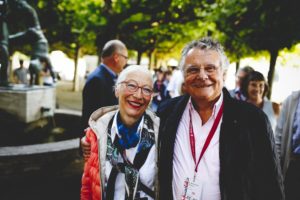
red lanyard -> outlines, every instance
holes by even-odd
[[[189,112],[190,120],[189,127],[190,145],[193,158],[196,165],[195,168],[195,172],[197,173],[198,166],[204,154],[207,149],[216,130],[218,126],[223,113],[223,101],[215,120],[209,133],[204,144],[203,148],[201,152],[198,160],[196,164],[195,142],[195,138],[192,123],[191,107],[190,106]]]

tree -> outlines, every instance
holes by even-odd
[[[271,92],[275,66],[279,50],[285,48],[289,48],[294,44],[300,40],[300,14],[298,11],[298,4],[297,0],[289,0],[285,1],[277,0],[245,0],[241,1],[235,0],[227,1],[218,1],[222,7],[219,11],[219,16],[223,21],[217,22],[218,26],[218,29],[226,35],[227,46],[228,46],[228,42],[233,44],[233,49],[237,50],[240,49],[246,49],[248,48],[255,51],[268,51],[270,55],[270,65],[268,75],[268,82],[270,89],[269,97],[271,96]],[[240,55],[245,55],[249,52],[246,51]]]
[[[208,1],[195,1],[191,2],[186,0],[182,1],[174,0],[122,0],[118,1],[106,0],[102,1],[96,0],[88,0],[84,1],[78,0],[71,0],[67,1],[61,0],[46,1],[38,0],[28,0],[37,10],[43,29],[51,47],[62,50],[73,57],[76,44],[80,45],[80,52],[85,53],[94,53],[97,51],[99,56],[104,44],[111,39],[122,39],[128,48],[137,51],[139,59],[144,52],[149,55],[153,52],[162,53],[171,52],[184,42],[186,38],[197,35],[196,38],[203,34],[208,34],[203,29],[207,28],[203,20],[209,13],[210,4],[205,3]]]
[[[164,10],[162,5],[154,5],[156,10],[151,9],[146,12],[137,11],[137,13],[132,15],[127,19],[120,23],[120,34],[118,34],[119,38],[125,42],[129,48],[137,50],[138,54],[138,62],[142,53],[147,53],[149,57],[154,51],[156,55],[166,55],[174,52],[175,51],[178,53],[184,44],[189,41],[208,34],[209,30],[215,29],[210,25],[212,24],[203,20],[208,15],[209,11],[208,12],[206,1],[195,2],[183,1],[170,1],[169,4],[166,4]]]

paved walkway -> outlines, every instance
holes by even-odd
[[[81,111],[82,109],[82,93],[83,83],[81,84],[79,88],[80,88],[79,91],[74,92],[73,89],[73,82],[71,81],[58,81],[56,87],[56,103],[59,109],[68,109],[72,110]]]

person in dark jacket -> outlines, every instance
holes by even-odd
[[[213,200],[284,200],[283,188],[278,159],[275,151],[274,140],[271,126],[266,116],[260,109],[246,102],[235,100],[223,86],[223,71],[228,65],[227,58],[220,43],[210,38],[203,38],[188,44],[183,50],[180,65],[183,72],[186,95],[163,102],[158,109],[158,115],[161,119],[159,141],[159,159],[158,163],[159,199],[190,199]]]
[[[300,198],[299,188],[300,180],[300,117],[300,90],[298,90],[289,95],[282,103],[282,107],[277,123],[275,131],[275,141],[277,148],[278,154],[280,158],[284,180],[286,200],[299,200]]]
[[[165,79],[163,71],[160,69],[158,70],[157,71],[157,78],[154,83],[154,94],[151,106],[151,109],[155,112],[156,112],[157,108],[161,102],[163,102],[166,98],[166,85],[164,83],[164,79]]]
[[[246,67],[241,68],[240,67],[236,73],[235,82],[235,88],[231,90],[229,90],[230,95],[234,98],[238,100],[242,100],[245,101],[246,99],[246,97],[242,94],[241,89],[241,85],[246,76],[254,70],[253,68],[249,66],[244,66]]]
[[[109,40],[104,46],[101,57],[103,62],[87,77],[86,83],[84,87],[82,97],[83,101],[82,110],[82,123],[83,129],[88,128],[88,120],[90,116],[93,112],[99,108],[107,106],[115,105],[118,103],[116,98],[114,94],[113,87],[117,78],[117,74],[121,72],[124,66],[126,65],[128,57],[128,52],[125,44],[119,40]]]

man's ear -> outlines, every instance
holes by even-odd
[[[119,60],[119,55],[116,53],[114,53],[113,56],[113,60],[117,63]]]

